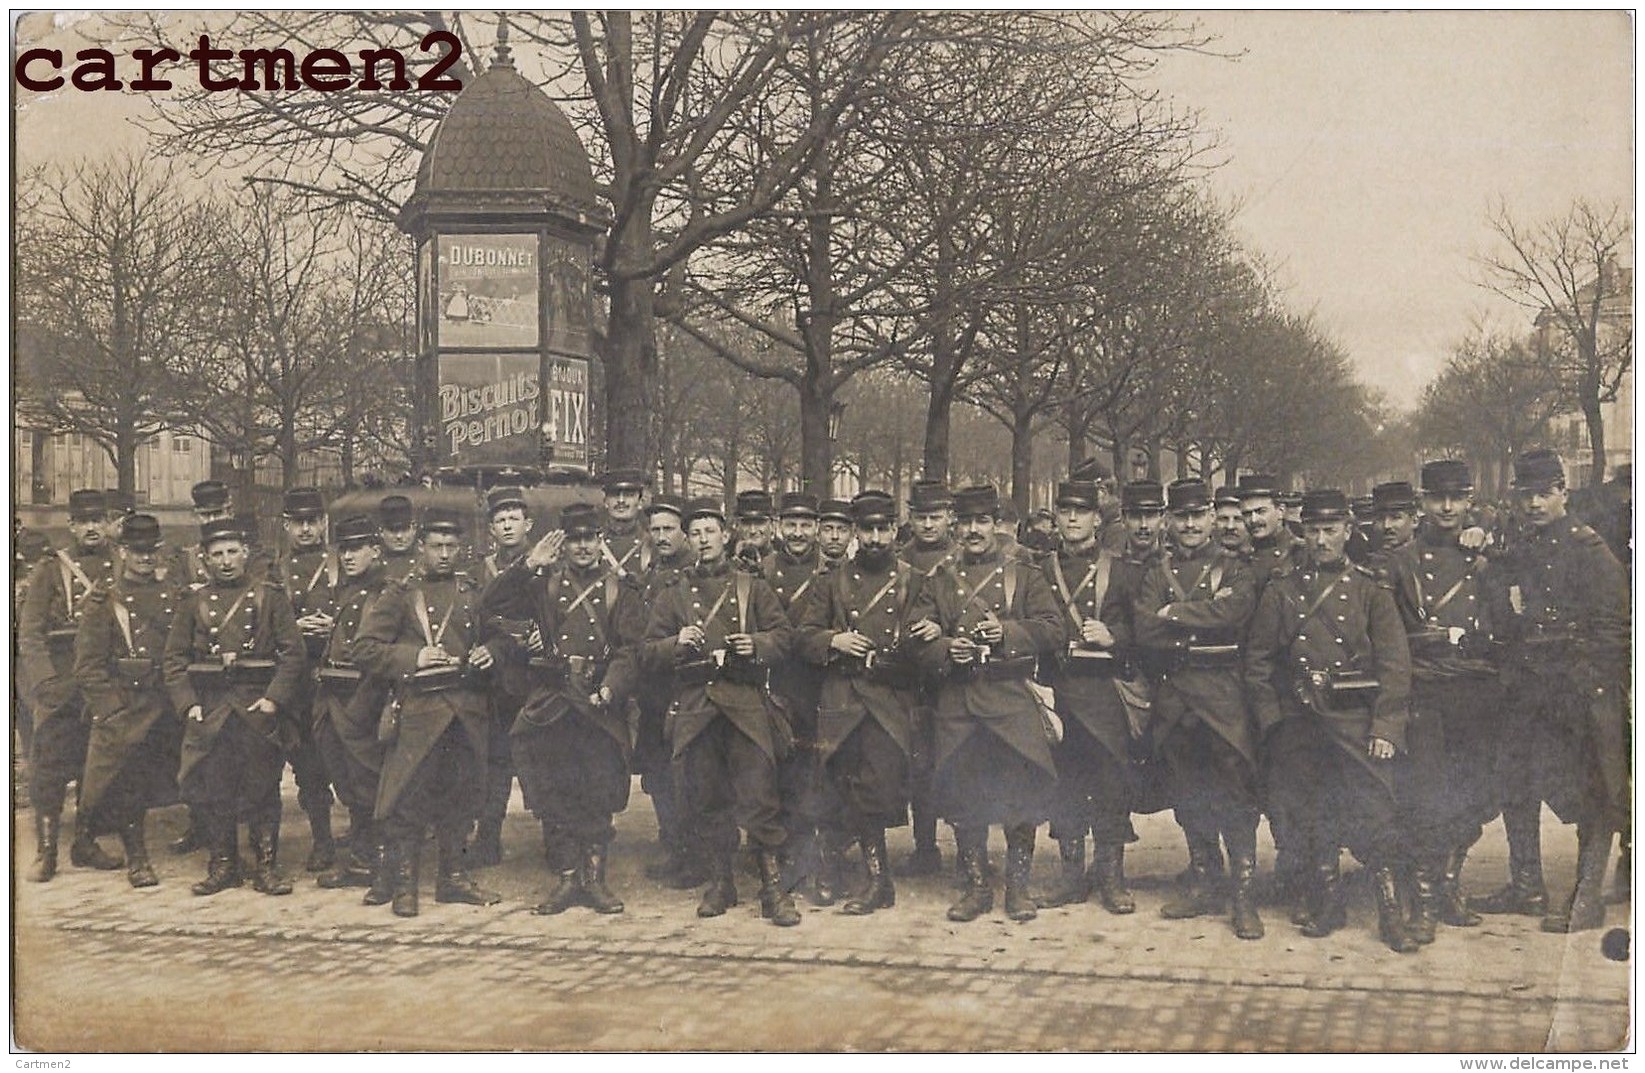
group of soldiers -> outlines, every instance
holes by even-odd
[[[1503,542],[1475,525],[1469,467],[1451,459],[1424,464],[1418,484],[1380,484],[1358,518],[1341,490],[1290,492],[1260,473],[1214,491],[1199,480],[1116,482],[1096,460],[1057,483],[1051,529],[1017,533],[995,488],[916,481],[904,506],[876,490],[847,501],[743,491],[729,513],[718,499],[650,495],[639,471],[606,474],[603,507],[578,502],[537,520],[519,486],[494,484],[484,499],[491,554],[470,557],[465,515],[387,495],[376,513],[331,519],[317,489],[285,493],[283,549],[266,553],[218,481],[195,487],[199,545],[165,552],[157,521],[82,490],[70,497],[70,546],[33,568],[19,624],[19,682],[35,716],[29,787],[39,847],[29,879],[53,877],[67,784],[80,786],[70,861],[156,883],[143,838],[145,809],[182,800],[192,820],[182,847],[208,850],[199,896],[245,883],[272,895],[292,890],[278,863],[282,768],[293,766],[322,888],[365,887],[364,902],[415,916],[425,842],[436,842],[436,902],[498,902],[469,872],[498,862],[514,779],[540,828],[548,875],[538,913],[624,910],[605,878],[615,815],[626,808],[634,774],[654,805],[662,853],[646,874],[673,889],[701,888],[698,916],[717,917],[738,903],[738,859],[758,874],[761,915],[782,927],[801,923],[794,897],[863,916],[895,905],[895,876],[944,874],[937,823],[953,830],[956,923],[991,913],[999,880],[1010,919],[1096,898],[1110,914],[1135,912],[1123,865],[1134,814],[1173,808],[1190,860],[1161,913],[1171,919],[1225,914],[1240,939],[1263,937],[1259,904],[1284,905],[1305,936],[1325,937],[1346,924],[1340,853],[1347,848],[1372,876],[1381,940],[1406,953],[1489,912],[1541,915],[1545,931],[1581,931],[1603,923],[1609,845],[1628,820],[1630,594],[1623,566],[1595,533],[1569,516],[1563,466],[1553,452],[1530,451],[1514,463],[1517,529]],[[1543,884],[1539,838],[1541,804],[1578,829],[1578,883],[1555,902]],[[1506,886],[1472,903],[1460,890],[1467,852],[1500,813],[1512,855]],[[1038,830],[1047,821],[1061,864],[1048,891],[1028,886]],[[1257,828],[1266,814],[1276,851],[1270,884],[1257,888]],[[885,832],[912,822],[914,852],[893,870]],[[331,835],[334,798],[350,817],[342,846]],[[1003,829],[1004,868],[989,861],[991,828]],[[117,832],[124,863],[96,842]]]

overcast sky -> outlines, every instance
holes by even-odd
[[[1222,165],[1209,180],[1220,198],[1241,204],[1237,228],[1244,239],[1276,266],[1290,306],[1310,311],[1359,364],[1365,378],[1401,405],[1413,404],[1452,343],[1480,318],[1507,329],[1522,317],[1478,288],[1471,258],[1489,245],[1486,211],[1499,196],[1525,220],[1548,218],[1580,196],[1600,200],[1633,199],[1633,25],[1627,14],[1600,12],[1391,13],[1203,12],[1194,17],[1235,60],[1203,55],[1166,56],[1153,78],[1219,134]],[[121,119],[134,111],[135,95],[70,93],[25,97],[16,128],[18,163],[96,150],[135,140]]]

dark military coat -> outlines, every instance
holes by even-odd
[[[995,677],[982,670],[957,667],[947,658],[951,640],[970,636],[991,611],[1003,624],[1003,639],[990,655],[990,661],[1031,660],[1053,656],[1067,641],[1064,619],[1049,585],[1040,572],[995,551],[975,561],[963,557],[922,584],[909,613],[910,623],[928,618],[938,624],[944,635],[931,642],[915,642],[916,659],[937,682],[936,717],[936,764],[940,765],[980,727],[986,727],[1019,754],[1054,778],[1055,769],[1039,709],[1028,684],[1035,670],[1030,665],[1017,677]],[[1006,571],[1013,573],[1014,581],[1007,583]]]
[[[352,649],[371,604],[380,597],[390,583],[378,563],[357,577],[340,576],[330,595],[330,605],[324,609],[335,620],[316,670],[320,677],[313,712],[315,726],[328,718],[336,723],[339,737],[353,758],[371,771],[381,770],[383,749],[378,739],[379,720],[389,695],[388,683],[360,669]],[[362,677],[355,679],[328,676],[327,671],[356,672]]]
[[[650,610],[642,659],[649,670],[665,672],[725,650],[725,635],[741,632],[752,634],[755,644],[752,672],[767,671],[787,657],[792,644],[791,625],[776,595],[762,578],[735,569],[723,561],[708,565],[698,564],[684,571],[677,583],[661,590]],[[775,760],[787,751],[788,726],[762,686],[721,677],[700,685],[675,680],[672,738],[673,754],[677,759],[717,715],[723,715]],[[677,634],[687,625],[699,625],[706,635],[702,652],[678,651]]]
[[[506,661],[491,672],[492,699],[501,717],[510,724],[518,708],[532,688],[532,678],[523,659]],[[532,548],[528,543],[509,548],[499,548],[483,558],[479,574],[482,591],[486,590],[510,567],[523,561]],[[487,611],[484,629],[486,638],[506,636],[510,642],[523,648],[533,624],[528,614],[507,618]]]
[[[776,595],[791,623],[798,623],[803,608],[820,590],[829,572],[817,553],[796,558],[780,547],[764,560],[761,574]],[[809,730],[820,697],[822,678],[819,668],[796,656],[773,668],[773,687],[799,709],[793,713]]]
[[[160,721],[176,719],[161,673],[161,660],[180,597],[173,585],[156,579],[122,578],[108,585],[99,585],[86,599],[76,637],[74,673],[92,720],[92,737],[81,782],[81,808],[88,812],[94,808],[132,754]],[[175,798],[173,787],[152,787],[146,796],[151,805]],[[169,764],[164,775],[169,782],[176,772]]]
[[[610,557],[606,560],[607,566],[620,575],[632,574],[638,576],[646,573],[651,559],[651,550],[644,526],[637,522],[632,528],[626,531],[619,531],[608,527],[602,534],[602,542]]]
[[[1275,536],[1259,541],[1248,539],[1248,547],[1242,557],[1252,571],[1258,598],[1271,579],[1287,574],[1305,562],[1308,557],[1305,543],[1295,535],[1291,529],[1282,525]]]
[[[1131,729],[1125,698],[1116,683],[1129,677],[1125,660],[1131,644],[1131,600],[1135,592],[1126,586],[1118,558],[1094,542],[1090,547],[1078,553],[1062,547],[1042,568],[1062,611],[1069,642],[1049,660],[1042,661],[1042,671],[1049,668],[1060,717],[1076,719],[1116,760],[1128,760]],[[1081,623],[1094,618],[1106,624],[1115,641],[1107,650],[1082,642]]]
[[[40,560],[30,574],[27,593],[17,625],[18,685],[33,705],[35,721],[41,722],[58,714],[74,715],[79,697],[73,672],[75,639],[86,599],[98,584],[112,583],[115,563],[105,546],[89,551],[59,551]]]
[[[418,576],[390,586],[367,608],[353,647],[355,661],[363,670],[393,683],[396,693],[394,725],[387,730],[392,739],[384,760],[375,817],[385,820],[393,811],[413,775],[454,720],[461,723],[477,763],[485,762],[489,713],[484,672],[470,672],[465,664],[460,681],[451,688],[423,692],[414,680],[419,650],[432,643],[464,661],[472,648],[481,646],[480,587],[468,576],[460,573],[437,579]],[[503,645],[486,645],[497,658]]]
[[[316,612],[329,612],[332,602],[332,592],[341,574],[340,565],[335,554],[323,545],[316,546],[289,553],[278,561],[276,569],[278,578],[291,602],[294,615],[299,619]],[[317,661],[323,656],[328,638],[323,634],[305,634],[305,645],[309,659]]]
[[[1385,583],[1390,586],[1410,643],[1413,681],[1419,682],[1458,678],[1491,678],[1497,671],[1485,656],[1492,631],[1488,590],[1490,563],[1483,552],[1464,548],[1458,543],[1456,531],[1447,531],[1426,523],[1419,527],[1417,538],[1385,557],[1381,564]]]
[[[903,628],[915,585],[913,566],[895,559],[884,570],[870,570],[858,560],[846,560],[818,578],[815,594],[801,607],[796,626],[798,656],[823,672],[818,712],[818,740],[824,758],[831,757],[864,719],[873,719],[907,755],[912,749],[911,711],[916,673],[903,646]],[[834,635],[855,630],[875,644],[872,663],[847,656],[830,647]]]
[[[418,570],[418,562],[415,550],[409,549],[402,553],[391,552],[385,547],[380,563],[388,583],[402,582],[413,576]]]

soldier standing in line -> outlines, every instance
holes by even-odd
[[[640,576],[645,573],[651,556],[645,525],[641,520],[645,490],[647,482],[643,473],[635,468],[609,471],[603,479],[604,505],[607,523],[602,536],[602,556],[615,574]]]
[[[673,696],[672,671],[641,667],[635,697],[638,719],[632,765],[641,776],[641,789],[651,797],[658,824],[658,839],[665,853],[663,861],[647,866],[646,875],[672,889],[692,889],[708,881],[702,862],[692,855],[676,782],[671,746],[664,734],[666,715]],[[655,607],[665,590],[677,583],[694,561],[684,530],[685,503],[672,495],[658,494],[647,507],[648,529],[653,555],[642,580],[644,608]]]
[[[239,819],[245,817],[255,861],[254,888],[268,895],[290,894],[292,886],[278,870],[278,845],[281,813],[282,721],[298,718],[306,670],[303,640],[285,592],[270,580],[247,577],[247,536],[236,519],[219,519],[202,526],[201,543],[213,579],[182,603],[168,636],[163,662],[164,678],[175,710],[184,713],[185,725],[178,784],[211,853],[206,878],[192,887],[196,895],[212,895],[243,882],[237,846]]]
[[[779,926],[796,926],[802,918],[783,886],[778,854],[788,839],[781,822],[776,765],[792,744],[781,710],[767,696],[768,671],[788,655],[791,628],[777,598],[763,578],[733,568],[727,557],[727,532],[723,509],[714,499],[694,499],[687,510],[687,531],[699,558],[677,584],[664,590],[650,612],[643,658],[655,673],[673,672],[675,692],[668,732],[697,851],[708,864],[711,878],[696,911],[701,918],[719,916],[738,903],[732,865],[741,826],[758,859],[762,916]]]
[[[376,801],[375,818],[382,827],[388,866],[393,876],[392,912],[402,918],[418,915],[420,858],[427,831],[433,827],[437,848],[436,903],[495,905],[501,896],[477,886],[465,872],[462,850],[467,827],[478,812],[483,786],[490,716],[484,677],[496,660],[496,651],[481,640],[480,592],[472,579],[456,570],[465,531],[459,512],[431,506],[422,518],[418,543],[419,569],[408,581],[388,588],[367,610],[354,646],[354,660],[368,673],[393,681],[397,699],[383,730],[389,739]]]
[[[1068,480],[1093,482],[1098,491],[1099,526],[1097,532],[1098,543],[1105,550],[1115,554],[1123,552],[1129,540],[1129,532],[1123,520],[1123,506],[1121,498],[1116,492],[1114,475],[1100,459],[1089,457],[1070,469]]]
[[[287,548],[275,572],[285,589],[304,640],[308,663],[315,666],[322,660],[335,623],[330,613],[332,591],[340,575],[337,560],[326,546],[327,520],[324,501],[318,488],[298,487],[285,491],[282,516]],[[299,805],[309,820],[313,843],[304,867],[307,872],[323,872],[335,866],[335,845],[331,828],[331,806],[335,800],[326,767],[314,740],[307,714],[313,707],[313,681],[305,679],[295,708],[306,716],[294,725],[295,734],[288,746],[288,761],[296,780]]]
[[[147,809],[176,801],[175,779],[182,731],[162,682],[160,662],[178,600],[177,588],[157,578],[162,538],[157,518],[133,513],[123,520],[118,537],[120,575],[112,584],[95,588],[85,601],[75,645],[75,676],[90,714],[91,724],[79,805],[91,833],[118,832],[123,845],[130,885],[141,888],[159,883],[147,854],[144,825]]]
[[[1276,493],[1275,500],[1283,514],[1284,524],[1293,537],[1300,538],[1303,534],[1301,518],[1301,506],[1304,493],[1299,491],[1281,490]]]
[[[1393,952],[1407,953],[1421,949],[1405,926],[1396,868],[1405,853],[1395,809],[1394,759],[1404,747],[1410,685],[1410,662],[1404,629],[1391,594],[1346,559],[1350,517],[1347,497],[1339,490],[1319,489],[1305,493],[1302,516],[1310,555],[1307,565],[1273,581],[1265,589],[1246,642],[1245,681],[1259,725],[1265,730],[1289,721],[1299,729],[1273,757],[1274,792],[1288,798],[1297,835],[1314,863],[1314,882],[1300,918],[1304,936],[1323,937],[1345,925],[1339,859],[1344,844],[1373,872],[1381,938]]]
[[[1415,538],[1418,515],[1418,503],[1415,491],[1407,481],[1383,482],[1373,487],[1370,511],[1377,538],[1375,553],[1366,559],[1354,560],[1361,565],[1370,567],[1379,574],[1386,570],[1389,557],[1410,545]]]
[[[909,877],[939,874],[944,866],[936,839],[938,815],[932,793],[935,740],[934,712],[935,690],[922,683],[918,689],[913,716],[913,736],[910,761],[910,793],[914,850],[896,874]],[[924,584],[955,560],[959,553],[951,536],[953,497],[944,481],[922,480],[913,483],[908,504],[908,516],[912,539],[901,549],[901,556],[917,573],[916,584]]]
[[[1602,926],[1605,914],[1603,883],[1612,835],[1621,828],[1629,811],[1626,690],[1631,642],[1630,599],[1625,571],[1595,531],[1569,516],[1563,465],[1557,453],[1534,449],[1515,459],[1513,489],[1526,527],[1502,558],[1492,626],[1508,645],[1501,675],[1507,704],[1501,742],[1499,791],[1510,856],[1509,886],[1474,904],[1481,912],[1546,913],[1541,927],[1548,932],[1584,931]],[[1558,909],[1549,906],[1541,869],[1539,815],[1545,800],[1563,822],[1577,825],[1579,877],[1571,894]]]
[[[1251,548],[1250,536],[1244,518],[1241,501],[1235,487],[1224,485],[1217,488],[1214,495],[1214,521],[1217,543],[1227,553],[1245,558]]]
[[[378,520],[382,541],[382,566],[387,582],[400,582],[410,577],[417,568],[417,558],[414,550],[417,536],[413,505],[407,496],[397,493],[384,496],[378,505]]]
[[[853,507],[850,502],[838,499],[827,499],[820,503],[818,509],[818,551],[822,565],[831,567],[844,562],[850,554],[854,527]]]
[[[473,834],[464,852],[469,867],[495,866],[504,858],[501,835],[516,771],[511,752],[512,742],[510,731],[532,685],[532,677],[523,661],[502,660],[489,677],[492,719],[487,739],[488,748],[484,795]],[[480,583],[482,590],[523,559],[532,547],[527,541],[533,525],[523,488],[513,485],[497,485],[487,492],[488,525],[494,548],[481,562]],[[517,644],[523,644],[533,624],[529,615],[510,618],[489,618],[484,625],[488,638],[505,633]]]
[[[1056,706],[1065,726],[1062,740],[1053,746],[1058,779],[1050,833],[1059,845],[1062,868],[1060,883],[1038,901],[1043,908],[1085,902],[1094,888],[1105,910],[1120,915],[1136,911],[1123,874],[1124,844],[1138,840],[1130,820],[1130,719],[1114,679],[1126,677],[1125,656],[1130,640],[1131,590],[1115,583],[1117,557],[1101,547],[1097,539],[1099,499],[1095,482],[1071,481],[1058,484],[1055,502],[1060,546],[1044,563],[1044,572],[1068,621],[1070,641],[1054,660],[1042,661],[1041,668],[1055,688]],[[1089,832],[1094,847],[1090,874],[1085,872],[1085,838]]]
[[[1386,557],[1387,577],[1407,633],[1412,660],[1412,739],[1418,738],[1420,725],[1430,723],[1444,763],[1414,781],[1407,795],[1407,828],[1415,855],[1411,934],[1420,943],[1432,942],[1437,922],[1465,928],[1481,923],[1461,891],[1460,874],[1468,852],[1497,812],[1491,766],[1504,700],[1494,667],[1486,658],[1491,635],[1488,562],[1479,550],[1466,546],[1460,539],[1472,501],[1473,483],[1467,464],[1457,459],[1425,463],[1421,471],[1423,519],[1413,541]]]
[[[547,534],[488,585],[481,602],[487,619],[528,619],[536,627],[536,646],[511,645],[503,661],[528,664],[534,682],[509,732],[522,782],[542,827],[546,858],[555,883],[533,912],[553,916],[581,903],[602,914],[622,913],[624,905],[606,886],[606,867],[615,814],[626,808],[630,787],[630,730],[625,708],[635,686],[634,651],[643,634],[645,616],[638,579],[632,573],[620,577],[602,558],[599,512],[592,504],[572,503],[562,509],[559,529]]]
[[[37,855],[27,878],[38,883],[51,880],[57,871],[61,818],[69,783],[82,781],[89,731],[84,700],[74,678],[74,645],[86,598],[97,585],[112,582],[115,567],[109,549],[105,496],[100,490],[82,489],[71,492],[69,503],[69,547],[40,562],[30,576],[27,596],[17,626],[18,685],[33,706],[34,726],[30,764],[29,803],[35,814]],[[122,865],[99,847],[86,824],[87,817],[77,810],[75,834],[69,856],[74,865],[112,871]]]
[[[819,755],[844,807],[843,825],[861,846],[868,879],[864,889],[848,898],[842,909],[847,915],[864,915],[895,905],[895,892],[888,865],[885,830],[906,823],[909,758],[913,744],[912,707],[917,676],[902,650],[903,627],[914,586],[914,569],[898,559],[895,551],[896,505],[885,492],[864,491],[852,502],[858,551],[852,559],[819,576],[817,596],[803,605],[797,627],[800,656],[824,672],[818,719]]]
[[[383,843],[373,815],[384,750],[377,732],[386,692],[378,681],[366,675],[354,660],[353,643],[368,608],[388,584],[380,562],[380,536],[374,519],[356,514],[337,523],[335,540],[340,572],[327,613],[334,623],[315,669],[317,677],[312,733],[339,798],[349,812],[348,850],[332,870],[322,873],[316,882],[323,888],[370,887],[365,904],[384,904],[392,896],[383,858]]]
[[[1037,825],[1048,817],[1056,778],[1044,716],[1028,686],[1038,659],[1051,657],[1067,643],[1063,619],[1049,585],[1037,571],[1004,555],[997,529],[1001,503],[992,485],[964,488],[954,496],[963,553],[956,562],[921,586],[909,615],[913,623],[905,632],[922,644],[915,656],[937,682],[935,784],[939,812],[954,826],[966,888],[947,914],[950,920],[966,923],[993,909],[993,894],[986,871],[988,828],[997,824],[1004,828],[1008,854],[1005,876],[1005,911],[1013,921],[1033,920],[1038,910],[1028,888]]]
[[[758,570],[767,556],[771,554],[774,537],[773,524],[774,505],[769,492],[757,489],[737,492],[735,503],[736,536],[732,557],[749,569]]]
[[[1137,645],[1167,666],[1155,688],[1153,702],[1160,747],[1171,772],[1177,819],[1188,841],[1191,868],[1184,891],[1161,908],[1164,917],[1178,919],[1221,913],[1227,900],[1215,876],[1225,846],[1232,878],[1232,927],[1240,939],[1261,939],[1264,929],[1257,910],[1253,884],[1258,817],[1256,729],[1247,709],[1240,678],[1240,645],[1255,602],[1255,579],[1246,564],[1226,554],[1210,539],[1212,515],[1210,490],[1199,480],[1178,480],[1166,492],[1173,549],[1144,576],[1132,616]]]
[[[1134,637],[1124,654],[1125,672],[1113,682],[1125,706],[1130,725],[1131,810],[1135,813],[1153,813],[1171,807],[1170,772],[1158,753],[1152,707],[1153,686],[1165,669],[1148,651],[1134,647]],[[1120,517],[1127,539],[1114,561],[1112,586],[1124,603],[1127,622],[1144,577],[1165,553],[1161,546],[1166,504],[1164,487],[1157,481],[1146,479],[1129,482],[1122,488]],[[1220,852],[1213,862],[1219,882],[1222,874]]]

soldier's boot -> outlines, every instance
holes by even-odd
[[[47,815],[36,809],[35,822],[37,845],[36,857],[27,875],[27,879],[32,882],[48,882],[57,874],[61,816]]]
[[[538,904],[531,910],[534,915],[557,915],[572,907],[582,903],[584,894],[579,869],[575,866],[561,868],[556,874],[553,885]]]
[[[864,863],[868,879],[864,890],[848,899],[842,908],[844,914],[861,916],[868,915],[879,909],[890,908],[895,905],[895,891],[888,866],[884,828],[865,830],[860,837]]]
[[[1469,900],[1461,891],[1460,877],[1469,850],[1468,846],[1460,846],[1452,849],[1445,859],[1438,883],[1437,894],[1438,898],[1437,907],[1438,919],[1444,924],[1454,927],[1475,927],[1482,922],[1481,916],[1472,910]]]
[[[362,898],[362,904],[369,906],[378,906],[390,903],[394,897],[397,860],[392,843],[385,842],[376,845],[374,853],[369,886]]]
[[[206,847],[206,838],[193,806],[187,806],[188,823],[182,835],[177,839],[168,844],[168,851],[175,855],[186,855]]]
[[[464,852],[466,864],[470,867],[488,867],[500,864],[503,858],[501,839],[502,817],[482,817],[477,824],[473,835]]]
[[[608,844],[602,841],[587,844],[582,855],[581,884],[585,901],[596,913],[611,915],[623,913],[625,905],[606,885],[606,874],[608,855]]]
[[[903,877],[916,877],[942,874],[943,868],[942,856],[936,841],[936,817],[929,807],[916,804],[912,807],[912,817],[914,841],[914,849],[898,868],[896,874]]]
[[[120,836],[127,864],[128,880],[132,888],[143,888],[158,885],[158,878],[150,863],[146,845],[143,819],[139,819],[121,829]]]
[[[254,890],[269,895],[287,895],[292,893],[293,885],[278,869],[279,824],[251,823],[248,829],[249,844],[256,864],[252,885]]]
[[[733,856],[729,851],[715,849],[708,854],[709,878],[695,913],[699,918],[710,918],[724,915],[728,909],[738,904],[738,898],[733,870]]]
[[[207,837],[210,850],[207,875],[204,880],[191,886],[191,891],[198,896],[209,896],[230,888],[242,886],[244,879],[240,865],[238,849],[238,824],[231,816],[227,821],[219,821],[222,829],[201,831],[201,837]]]
[[[1085,840],[1083,835],[1077,838],[1057,839],[1061,869],[1058,879],[1037,901],[1040,906],[1050,908],[1083,903],[1088,900],[1091,892],[1091,881],[1085,870]]]
[[[1516,805],[1503,808],[1503,821],[1508,840],[1510,876],[1509,883],[1495,892],[1472,901],[1472,908],[1484,914],[1515,914],[1541,917],[1547,914],[1548,904],[1542,869],[1540,846],[1540,803],[1530,806]]]
[[[326,889],[363,888],[371,886],[376,873],[375,865],[378,849],[375,830],[370,820],[356,815],[351,811],[349,834],[344,841],[344,850],[335,867],[317,877],[317,886]]]
[[[792,896],[783,886],[782,868],[776,853],[769,850],[761,850],[758,855],[761,884],[759,895],[762,917],[770,920],[778,927],[789,927],[798,925],[802,918],[794,903]]]
[[[123,867],[124,862],[106,853],[91,834],[83,816],[76,815],[75,835],[70,848],[70,861],[74,866],[108,871],[117,870]]]
[[[481,887],[472,880],[464,867],[462,831],[441,831],[437,840],[438,855],[437,860],[438,871],[435,890],[435,903],[486,906],[497,904],[503,900],[500,893]]]
[[[1124,870],[1124,843],[1097,843],[1093,849],[1093,862],[1089,878],[1100,903],[1110,914],[1123,915],[1134,913],[1136,907],[1132,893],[1127,885]]]
[[[422,854],[422,839],[420,834],[395,844],[391,850],[393,868],[392,911],[395,916],[410,918],[419,915],[419,886],[420,858]]]
[[[1323,938],[1346,926],[1346,907],[1341,875],[1339,851],[1334,848],[1322,855],[1314,870],[1313,880],[1306,903],[1306,918],[1300,922],[1302,935],[1311,938]]]
[[[1613,890],[1606,900],[1611,904],[1628,904],[1631,900],[1631,832],[1624,829],[1619,838],[1619,853],[1615,868]]]
[[[1032,823],[1005,828],[1007,847],[1007,863],[1005,877],[1004,910],[1010,919],[1020,922],[1031,921],[1037,917],[1037,903],[1030,892],[1029,885],[1036,838],[1036,828]]]
[[[1305,898],[1310,885],[1311,876],[1306,854],[1294,849],[1276,850],[1274,866],[1266,888],[1258,893],[1263,903],[1270,906],[1293,906]]]
[[[1167,919],[1187,919],[1205,915],[1219,915],[1223,910],[1225,903],[1222,891],[1221,850],[1214,839],[1194,839],[1189,842],[1190,860],[1185,879],[1177,895],[1162,905],[1161,916]]]
[[[947,910],[947,919],[956,922],[970,922],[991,911],[993,907],[993,893],[988,876],[986,842],[972,846],[962,846],[958,853],[959,865],[966,884],[960,898]]]
[[[1604,925],[1606,904],[1604,892],[1605,874],[1610,852],[1611,832],[1590,830],[1585,825],[1578,825],[1578,871],[1577,880],[1571,894],[1560,909],[1551,912],[1542,922],[1542,931],[1553,933],[1570,933],[1596,929]]]
[[[310,825],[313,842],[311,849],[305,861],[305,871],[313,873],[325,872],[336,864],[336,845],[331,828],[331,809],[329,803],[312,804],[305,810]]]
[[[1411,910],[1407,928],[1408,934],[1418,944],[1425,945],[1434,943],[1439,916],[1440,886],[1442,881],[1436,880],[1434,867],[1427,864],[1419,864],[1412,872]]]
[[[813,880],[812,897],[813,904],[824,907],[834,905],[841,895],[847,870],[844,853],[849,844],[842,845],[840,834],[822,829],[818,835],[818,866]]]
[[[1232,885],[1231,894],[1231,922],[1234,933],[1242,940],[1257,940],[1264,936],[1265,930],[1257,909],[1257,894],[1255,886],[1256,867],[1254,854],[1242,850],[1230,857]]]
[[[1420,951],[1420,945],[1409,933],[1405,921],[1396,874],[1392,866],[1382,865],[1375,869],[1373,876],[1373,885],[1377,906],[1379,935],[1388,948],[1397,953],[1408,953]]]

